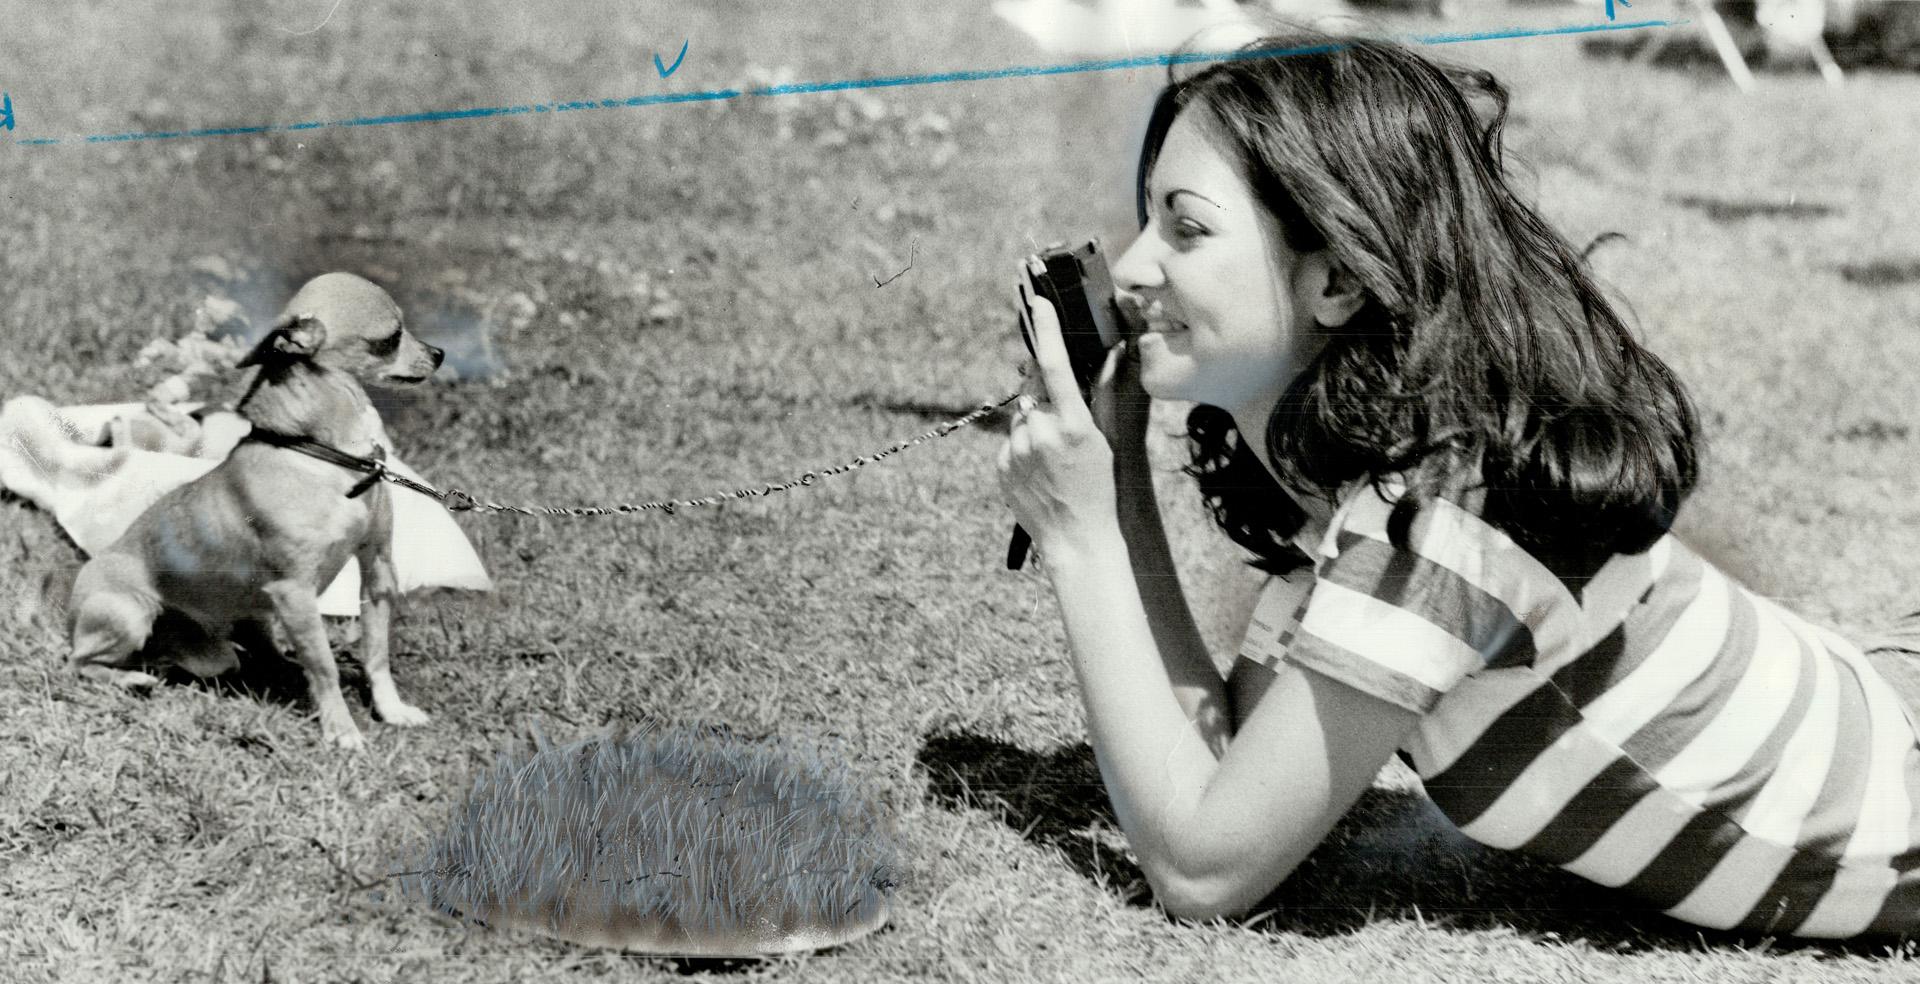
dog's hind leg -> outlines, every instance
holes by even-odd
[[[360,656],[369,679],[373,706],[383,721],[397,726],[412,727],[427,724],[430,718],[426,712],[405,702],[399,695],[391,674],[391,622],[398,594],[397,581],[391,559],[383,550],[369,549],[360,552],[358,556],[363,577]]]
[[[108,682],[127,689],[142,689],[154,686],[160,681],[151,674],[124,668],[146,644],[159,611],[157,603],[149,603],[136,596],[107,589],[88,591],[87,579],[83,579],[74,601],[69,666],[85,679]]]
[[[299,580],[288,579],[270,584],[264,589],[272,602],[276,614],[289,636],[295,656],[305,675],[310,695],[319,716],[323,740],[342,748],[356,750],[364,747],[364,739],[346,706],[340,688],[338,669],[329,644],[315,594],[311,586]]]

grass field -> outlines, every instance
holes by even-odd
[[[358,663],[342,662],[370,749],[359,757],[323,750],[296,674],[269,667],[206,684],[176,680],[142,700],[70,678],[55,632],[33,616],[42,570],[76,562],[45,513],[0,501],[0,971],[17,981],[465,981],[710,979],[822,981],[1306,980],[1897,981],[1920,979],[1920,946],[1892,940],[1834,948],[1698,933],[1561,874],[1483,852],[1447,833],[1394,774],[1248,925],[1180,925],[1154,908],[1105,808],[1045,580],[999,569],[1008,526],[991,470],[999,437],[985,424],[803,492],[725,508],[615,519],[462,518],[499,590],[412,598],[396,631],[398,682],[435,720],[410,733],[368,721]],[[130,400],[151,380],[129,367],[144,343],[184,332],[209,294],[238,301],[258,325],[308,275],[347,268],[389,285],[419,330],[463,359],[466,377],[383,398],[401,455],[431,479],[501,501],[579,503],[651,499],[787,478],[892,443],[1013,389],[1019,348],[1006,295],[1011,263],[1036,242],[1096,233],[1124,243],[1131,219],[1129,143],[1159,72],[1141,70],[278,134],[0,149],[0,399],[28,392],[66,403]],[[1576,243],[1619,230],[1594,261],[1649,340],[1691,384],[1708,422],[1708,477],[1682,525],[1722,565],[1810,615],[1855,630],[1920,604],[1920,420],[1913,367],[1920,364],[1920,78],[1861,73],[1835,92],[1810,75],[1772,75],[1743,97],[1711,71],[1651,70],[1584,54],[1579,39],[1453,44],[1438,53],[1496,69],[1518,90],[1512,136],[1531,191]],[[0,28],[0,87],[11,94],[21,138],[287,122],[1045,62],[978,3],[705,3],[444,4],[203,1],[160,8],[22,2]],[[648,718],[833,740],[897,815],[909,871],[888,930],[838,951],[762,962],[665,961],[480,932],[377,895],[383,859],[435,831],[472,776],[536,720],[560,741]],[[1253,582],[1167,475],[1183,556],[1215,650],[1230,655]],[[1487,6],[1471,24],[1542,26],[1600,16],[1591,8]],[[1642,0],[1631,16],[1670,14],[1662,0]]]

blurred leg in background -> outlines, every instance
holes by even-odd
[[[1910,709],[1920,714],[1920,611],[1913,611],[1896,620],[1889,629],[1864,647],[1871,662],[1905,698]]]

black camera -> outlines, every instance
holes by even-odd
[[[1046,269],[1040,274],[1029,274],[1028,285],[1033,292],[1049,301],[1057,312],[1069,360],[1084,398],[1090,391],[1112,346],[1122,338],[1113,282],[1097,238],[1075,246],[1056,244],[1038,254]],[[1034,340],[1025,334],[1023,321],[1023,337],[1031,355],[1034,351]]]
[[[1050,302],[1058,315],[1069,361],[1083,399],[1088,397],[1112,346],[1121,339],[1120,322],[1112,279],[1097,238],[1075,246],[1055,244],[1038,255],[1044,266],[1042,273],[1028,273],[1029,290]],[[1026,531],[1016,524],[1007,557],[1008,570],[1023,568],[1031,540]],[[1035,344],[1021,319],[1022,335],[1030,354],[1035,354]]]

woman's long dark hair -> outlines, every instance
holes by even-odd
[[[1267,447],[1285,485],[1329,499],[1351,479],[1398,480],[1407,487],[1388,529],[1401,548],[1419,508],[1437,495],[1473,501],[1482,516],[1559,571],[1589,570],[1614,554],[1643,552],[1666,531],[1697,480],[1696,413],[1674,373],[1635,340],[1595,285],[1576,251],[1507,186],[1501,141],[1507,92],[1489,73],[1443,67],[1392,43],[1301,34],[1269,38],[1168,87],[1154,111],[1140,164],[1141,187],[1177,113],[1202,113],[1296,251],[1328,248],[1364,289],[1365,303],[1291,386],[1265,423]],[[1283,572],[1306,560],[1289,542],[1306,521],[1301,507],[1277,488],[1224,410],[1202,405],[1188,415],[1192,474],[1220,526],[1270,571]]]

